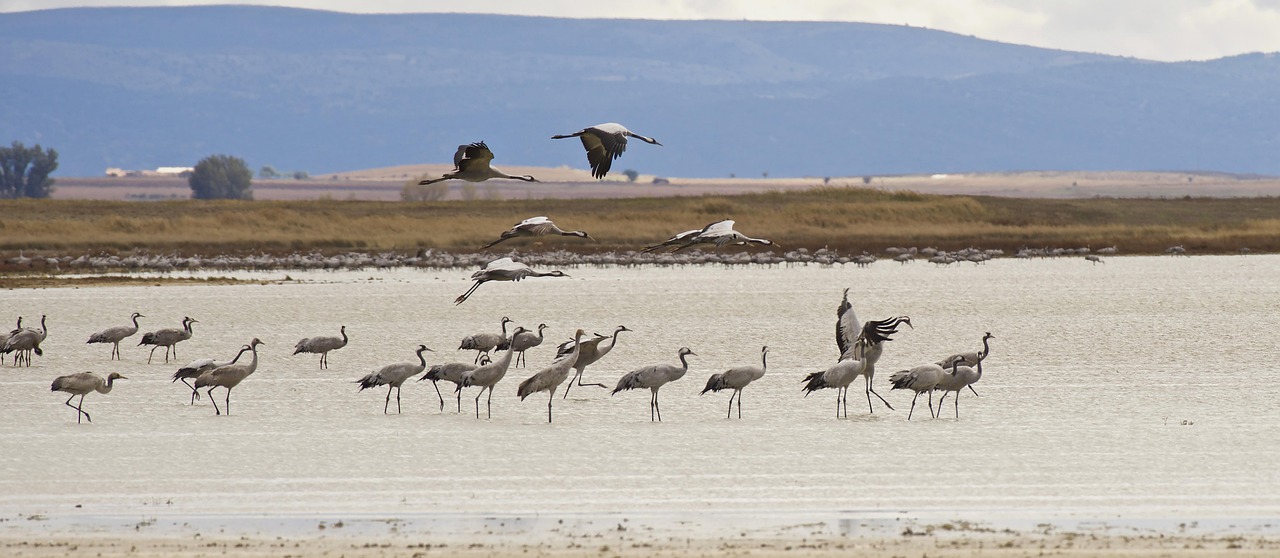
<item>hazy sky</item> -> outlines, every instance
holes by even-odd
[[[798,20],[857,21],[922,26],[1011,43],[1166,60],[1206,59],[1257,51],[1280,52],[1280,0],[785,0],[628,0],[596,3],[579,0],[398,0],[376,1],[354,0],[238,0],[228,1],[150,0],[106,1],[62,0],[0,0],[0,12],[82,6],[160,6],[231,3],[275,5],[361,13],[458,12],[601,18]]]

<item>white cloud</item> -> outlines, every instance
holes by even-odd
[[[761,2],[754,0],[633,0],[625,2],[584,2],[580,0],[470,0],[463,5],[454,0],[386,0],[372,3],[358,0],[233,0],[237,3],[266,4],[363,13],[448,12],[501,13],[558,17],[684,19],[860,21],[921,26],[1011,43],[1166,60],[1205,59],[1256,51],[1280,51],[1280,0],[1015,0],[793,0],[782,2]],[[0,0],[0,12],[79,6],[137,5],[160,6],[225,3],[232,1],[178,0],[87,1],[81,0]]]

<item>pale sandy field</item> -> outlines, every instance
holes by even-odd
[[[616,198],[735,194],[812,188],[817,186],[848,187],[853,186],[934,194],[982,195],[1035,198],[1146,197],[1151,198],[1193,196],[1224,197],[1274,196],[1280,194],[1280,177],[1244,177],[1219,173],[1049,171],[969,174],[884,176],[865,181],[860,177],[750,178],[667,178],[668,184],[655,184],[653,175],[642,175],[632,184],[619,175],[595,182],[586,170],[568,168],[506,167],[507,173],[533,175],[543,182],[529,183],[511,180],[492,180],[474,185],[474,195],[483,198],[519,199],[534,198]],[[452,169],[449,165],[414,165],[346,172],[313,177],[306,181],[254,179],[255,200],[349,199],[399,201],[403,184],[422,176],[437,176]],[[61,199],[151,199],[188,198],[191,192],[184,179],[148,177],[109,178],[103,177],[58,177],[53,197]],[[464,199],[464,183],[457,181],[450,183],[448,199]]]

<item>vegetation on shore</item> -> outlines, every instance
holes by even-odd
[[[1256,252],[1280,252],[1280,198],[1078,199],[1071,200],[929,195],[858,188],[818,188],[800,192],[669,198],[415,202],[318,201],[169,201],[149,203],[76,200],[0,200],[0,253],[63,254],[137,251],[202,255],[262,252],[443,249],[452,252],[473,252],[515,223],[530,216],[547,215],[565,230],[587,230],[598,242],[569,238],[515,239],[494,250],[564,249],[583,252],[638,249],[717,220],[732,217],[744,234],[774,240],[784,249],[829,247],[844,253],[881,253],[888,246],[931,246],[947,250],[972,247],[1014,250],[1024,247],[1117,247],[1125,254],[1162,253],[1168,246],[1182,244],[1192,253],[1233,253],[1244,245]]]

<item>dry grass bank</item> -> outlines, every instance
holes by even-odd
[[[139,250],[193,254],[438,248],[458,252],[472,251],[521,219],[536,215],[549,215],[564,229],[586,230],[600,241],[592,244],[571,238],[509,241],[507,247],[592,251],[636,249],[722,218],[735,218],[742,233],[776,241],[785,249],[831,247],[845,252],[880,251],[889,246],[935,246],[946,250],[972,246],[986,248],[1118,246],[1123,253],[1159,253],[1172,244],[1181,244],[1194,253],[1230,253],[1245,245],[1256,251],[1280,251],[1280,198],[1106,199],[1033,199],[967,196],[941,196],[857,188],[817,188],[809,190],[740,195],[663,198],[417,202],[321,201],[171,201],[144,203],[79,200],[7,200],[0,202],[0,250],[7,254],[20,250],[63,253]]]

